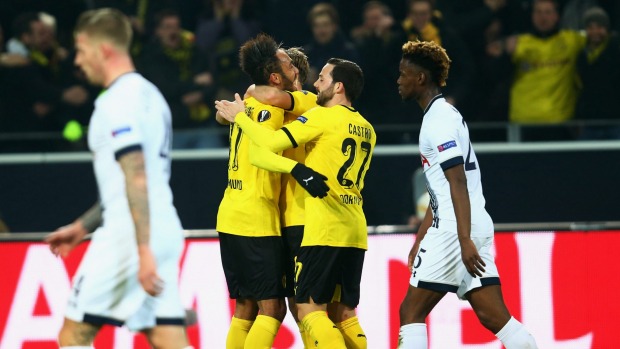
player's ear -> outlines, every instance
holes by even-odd
[[[343,83],[341,82],[335,82],[334,85],[334,93],[344,93],[345,88]]]
[[[111,56],[115,50],[114,46],[110,43],[106,42],[101,42],[99,43],[94,43],[94,46],[98,48],[104,58],[107,58]]]
[[[428,77],[425,71],[421,70],[418,73],[418,79],[417,77],[418,83],[419,85],[423,85],[427,82],[428,78]]]
[[[271,73],[269,78],[271,83],[277,85],[279,85],[282,81],[280,74],[276,73]]]

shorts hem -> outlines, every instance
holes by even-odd
[[[184,326],[185,324],[185,318],[156,318],[156,326],[171,325],[180,326]]]
[[[82,318],[82,322],[97,326],[110,325],[117,326],[115,327],[120,327],[124,325],[124,321],[108,317],[96,315],[85,313]]]
[[[458,286],[439,283],[434,282],[418,281],[416,288],[417,287],[439,292],[449,292],[456,293],[458,289]]]

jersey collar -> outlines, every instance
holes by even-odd
[[[443,95],[440,93],[431,99],[431,100],[424,111],[424,113],[425,115],[435,101],[440,98],[443,98]]]

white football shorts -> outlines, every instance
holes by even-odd
[[[410,280],[412,286],[443,292],[455,292],[460,299],[465,300],[464,295],[473,289],[488,285],[500,285],[499,276],[495,262],[491,252],[491,248],[493,244],[493,236],[483,237],[471,237],[477,248],[479,254],[485,263],[483,276],[474,278],[468,273],[462,260],[460,246],[456,230],[448,230],[431,227],[421,242],[413,264],[413,270]]]
[[[98,229],[94,234],[87,251],[74,277],[66,313],[67,318],[77,322],[84,322],[99,325],[108,324],[118,326],[126,325],[130,330],[135,331],[152,328],[157,325],[183,325],[185,314],[180,298],[178,287],[179,262],[183,247],[183,238],[180,232],[177,237],[173,235],[166,243],[153,243],[153,235],[150,242],[157,262],[157,271],[164,284],[162,293],[155,297],[149,296],[143,289],[137,278],[139,262],[134,232],[125,230],[121,233],[108,227]]]

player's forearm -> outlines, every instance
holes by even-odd
[[[89,233],[93,232],[101,225],[102,221],[102,210],[101,206],[99,202],[97,202],[87,211],[81,216],[77,219],[81,224],[84,229]]]
[[[150,238],[150,215],[148,198],[147,181],[145,170],[144,157],[142,152],[132,152],[123,156],[119,161],[125,175],[126,181],[126,191],[129,207],[135,226],[136,241],[139,246],[148,246]]]
[[[421,240],[422,240],[427,233],[428,229],[431,227],[433,219],[433,215],[432,210],[429,203],[424,218],[421,223],[418,229],[416,236],[416,241]]]
[[[262,126],[248,117],[242,111],[236,115],[235,120],[237,124],[250,139],[257,145],[265,148],[272,152],[279,152],[285,149],[291,148],[292,146],[291,142],[287,135],[282,130],[274,131]]]
[[[292,107],[292,102],[291,95],[286,92],[270,86],[256,86],[253,92],[253,95],[255,99],[264,104],[272,105],[289,111]]]
[[[457,222],[457,231],[459,240],[470,239],[471,225],[471,210],[466,179],[463,175],[463,178],[457,178],[450,181],[450,191],[454,209]]]
[[[273,172],[286,173],[290,173],[292,169],[297,163],[296,161],[287,158],[274,153],[265,148],[258,146],[252,142],[251,143],[249,153],[249,159],[251,164],[262,169]]]

